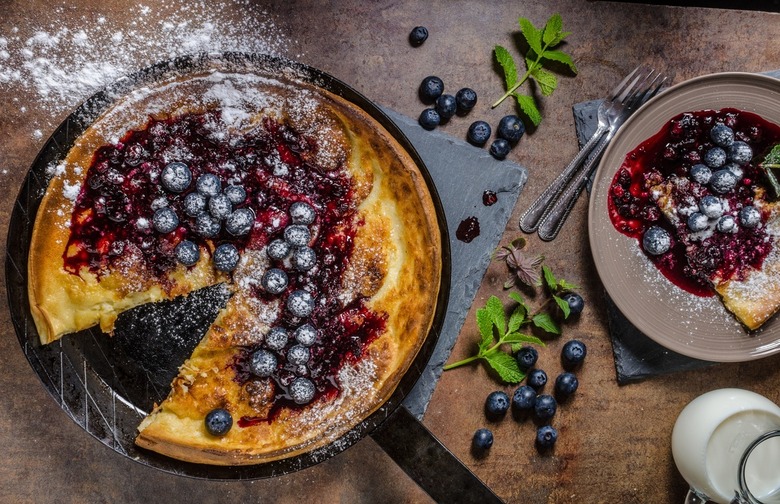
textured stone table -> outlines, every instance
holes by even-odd
[[[510,158],[529,169],[529,180],[511,216],[502,243],[521,235],[516,223],[523,210],[577,152],[572,104],[600,97],[640,61],[675,70],[677,81],[707,73],[731,70],[757,72],[780,68],[780,59],[767,41],[780,39],[780,14],[575,0],[538,2],[456,1],[407,2],[335,0],[329,2],[281,1],[260,2],[220,0],[204,11],[206,1],[149,0],[138,3],[88,0],[0,3],[0,181],[5,189],[0,197],[0,233],[5,234],[16,193],[27,170],[49,133],[68,114],[67,108],[51,106],[58,86],[32,80],[51,71],[7,67],[24,48],[46,43],[51,61],[78,46],[81,25],[89,37],[103,26],[106,40],[130,51],[128,62],[144,66],[150,53],[187,51],[188,45],[151,47],[166,30],[190,30],[185,42],[207,39],[212,50],[243,49],[241,31],[266,24],[282,43],[273,49],[335,75],[382,105],[415,118],[423,108],[415,91],[424,76],[438,74],[450,92],[467,85],[478,92],[481,102],[468,118],[455,118],[439,130],[462,139],[471,120],[482,119],[494,124],[513,108],[507,103],[492,111],[487,104],[501,94],[503,82],[492,63],[491,50],[496,43],[514,49],[519,15],[541,24],[554,12],[560,12],[570,36],[566,48],[574,57],[580,72],[576,77],[562,76],[556,94],[543,100],[543,123],[511,152]],[[553,453],[539,454],[533,446],[534,425],[507,417],[498,423],[486,420],[482,406],[488,393],[501,387],[480,365],[446,372],[435,389],[423,423],[506,502],[682,502],[686,485],[674,467],[668,442],[678,411],[693,397],[717,387],[738,386],[754,390],[780,403],[780,357],[658,377],[623,386],[617,385],[601,285],[591,261],[587,232],[586,202],[583,196],[560,238],[549,244],[529,236],[530,250],[543,254],[556,274],[581,286],[588,305],[580,318],[565,325],[564,335],[540,350],[540,364],[552,377],[560,371],[558,355],[563,342],[576,336],[588,344],[589,351],[576,398],[559,409],[554,422],[561,436]],[[0,502],[373,502],[425,502],[429,497],[369,438],[315,467],[270,480],[221,482],[188,479],[152,470],[115,454],[74,425],[47,394],[25,360],[6,309],[0,312],[0,390]],[[476,336],[475,311],[491,294],[504,296],[505,266],[493,262],[484,277],[450,360],[471,354]],[[483,425],[493,430],[496,441],[488,456],[475,458],[469,449],[472,433]],[[416,25],[426,25],[432,35],[422,47],[411,48],[406,35]],[[110,44],[96,52],[84,49],[85,61],[114,61]],[[221,29],[230,37],[216,37]]]

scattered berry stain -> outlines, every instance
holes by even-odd
[[[498,199],[497,195],[494,191],[488,190],[484,190],[482,197],[482,201],[484,206],[491,206],[496,203]]]
[[[457,239],[465,243],[469,243],[479,236],[480,232],[480,226],[477,217],[472,216],[462,220],[456,231],[456,235]]]

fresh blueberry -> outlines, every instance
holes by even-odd
[[[288,350],[287,354],[287,358],[288,362],[294,365],[302,365],[306,364],[309,360],[310,356],[310,349],[302,345],[294,345]]]
[[[244,202],[246,199],[247,194],[245,188],[239,185],[229,185],[224,188],[223,192],[230,202],[234,205],[238,205]]]
[[[183,204],[185,213],[191,217],[196,217],[206,211],[208,201],[208,197],[198,192],[191,192],[184,197]]]
[[[527,413],[533,410],[537,396],[537,392],[531,387],[527,385],[521,385],[514,393],[512,401],[514,410],[519,413]]]
[[[280,261],[288,257],[292,249],[289,243],[284,240],[280,239],[275,239],[269,243],[266,249],[267,254],[271,259]]]
[[[318,336],[318,332],[316,328],[310,324],[307,323],[300,326],[295,330],[293,334],[296,341],[302,345],[307,347],[312,345],[315,343]]]
[[[288,287],[288,276],[284,270],[277,268],[271,268],[265,272],[261,280],[261,285],[266,292],[275,295],[281,294]]]
[[[526,370],[530,369],[534,366],[537,361],[538,357],[538,352],[535,348],[528,346],[522,346],[518,351],[516,355],[516,359],[519,366],[521,370]]]
[[[568,369],[572,369],[580,365],[586,357],[587,351],[586,345],[582,341],[574,339],[576,340],[571,340],[564,344],[561,354],[564,368]]]
[[[308,404],[314,398],[316,391],[314,383],[310,380],[304,377],[298,377],[293,380],[288,389],[290,396],[295,403],[299,405]]]
[[[251,372],[258,377],[268,377],[272,375],[276,369],[278,364],[276,356],[268,350],[261,349],[256,351],[252,354],[249,366]]]
[[[699,163],[694,165],[690,169],[690,175],[693,180],[698,183],[704,185],[708,184],[710,180],[712,175],[712,171],[707,165]]]
[[[419,118],[419,122],[420,126],[429,131],[435,129],[439,125],[441,121],[441,117],[437,111],[433,108],[428,108],[423,110]]]
[[[739,164],[730,161],[725,164],[723,168],[733,173],[737,180],[741,180],[743,178],[744,172],[743,168]]]
[[[227,218],[232,213],[232,204],[229,199],[225,194],[218,194],[209,198],[208,206],[209,212],[214,218],[221,221]]]
[[[165,234],[170,233],[179,227],[179,220],[174,210],[169,207],[165,207],[155,211],[152,220],[154,228],[159,232]]]
[[[744,207],[740,210],[738,215],[739,219],[739,223],[746,228],[753,228],[759,225],[761,221],[761,214],[759,210],[754,206],[750,205]]]
[[[219,234],[221,227],[221,223],[216,219],[207,213],[202,213],[196,217],[195,226],[195,232],[200,235],[207,238],[214,238]]]
[[[300,247],[307,246],[311,238],[311,234],[308,228],[303,225],[294,224],[286,227],[284,231],[284,240],[293,247]]]
[[[729,192],[734,189],[737,183],[737,177],[730,171],[726,169],[722,169],[713,173],[710,183],[710,187],[712,191],[718,194],[724,194]]]
[[[454,116],[457,110],[457,105],[455,97],[449,94],[443,94],[437,98],[435,107],[440,117],[440,120],[443,121],[449,120],[453,116]]]
[[[234,270],[238,264],[240,257],[237,247],[231,243],[225,243],[219,245],[214,251],[213,262],[216,269],[223,272],[230,272]]]
[[[735,233],[738,229],[737,222],[735,218],[731,215],[723,215],[718,221],[716,225],[717,232],[725,233]]]
[[[474,108],[477,102],[477,94],[473,89],[469,88],[462,88],[457,92],[455,96],[457,108],[457,112],[460,114],[465,114]]]
[[[579,382],[576,376],[570,372],[563,372],[557,376],[554,387],[556,395],[563,398],[570,396],[577,390]]]
[[[671,235],[664,229],[658,226],[652,226],[646,230],[643,236],[642,243],[644,250],[651,255],[661,255],[667,252],[671,246]]]
[[[314,308],[314,300],[310,293],[304,290],[296,290],[291,293],[287,300],[286,306],[288,311],[294,316],[301,318],[308,317],[312,312]]]
[[[168,191],[174,193],[180,193],[188,188],[192,181],[192,173],[186,164],[179,162],[172,162],[165,166],[162,171],[160,178],[162,186]]]
[[[688,228],[693,232],[697,232],[705,230],[708,226],[709,220],[707,216],[699,212],[695,212],[688,216],[687,222]]]
[[[567,292],[560,297],[567,302],[570,311],[570,315],[577,315],[581,313],[584,308],[584,300],[580,294],[573,292]]]
[[[557,402],[553,396],[545,394],[537,396],[534,407],[534,413],[537,418],[541,420],[547,420],[553,417],[557,410]]]
[[[292,204],[289,209],[289,213],[292,219],[293,224],[309,225],[313,223],[316,217],[316,211],[311,205],[305,202],[299,201]]]
[[[478,146],[483,146],[489,139],[492,133],[490,125],[484,121],[479,120],[472,123],[469,128],[467,134],[467,140],[471,143]]]
[[[718,123],[711,129],[710,134],[711,139],[719,146],[724,148],[728,148],[734,141],[735,136],[733,130],[729,127],[722,123]]]
[[[234,236],[242,236],[248,234],[252,228],[255,218],[254,212],[248,208],[240,208],[230,214],[225,222],[225,228],[227,232]]]
[[[433,103],[437,98],[443,94],[444,84],[440,78],[435,76],[429,76],[422,80],[419,90],[420,99],[425,103]]]
[[[175,246],[174,252],[178,261],[186,266],[191,266],[197,263],[200,257],[199,247],[193,242],[188,240],[183,240]]]
[[[294,268],[299,271],[307,271],[313,268],[316,264],[317,257],[313,249],[304,245],[303,247],[297,247],[293,250],[292,261],[291,261]]]
[[[722,216],[724,211],[723,204],[720,198],[712,195],[706,195],[699,201],[699,208],[702,213],[709,218],[714,219],[720,218]]]
[[[213,197],[220,193],[221,189],[221,181],[216,175],[208,173],[199,176],[196,182],[196,190],[206,196]]]
[[[493,444],[494,439],[492,432],[488,429],[482,428],[476,431],[473,437],[472,444],[473,447],[478,450],[488,450]]]
[[[429,35],[427,28],[422,26],[418,26],[413,28],[409,35],[409,41],[411,45],[417,47],[423,44],[427,39]]]
[[[746,143],[742,141],[734,141],[729,148],[728,153],[728,158],[732,161],[740,165],[744,165],[750,162],[753,156],[752,148]]]
[[[521,119],[515,115],[507,115],[500,120],[497,131],[497,136],[506,140],[512,144],[517,143],[523,135],[525,131],[525,127]]]
[[[711,168],[719,168],[723,166],[726,162],[726,153],[724,149],[720,147],[714,147],[705,152],[703,160],[705,164]]]
[[[509,153],[511,147],[508,141],[502,138],[496,138],[491,144],[490,149],[490,153],[494,158],[499,159],[504,159]]]
[[[548,449],[552,448],[555,444],[557,440],[558,434],[557,430],[553,427],[549,425],[544,425],[537,428],[536,440],[537,446],[541,449]]]
[[[268,347],[273,350],[279,351],[285,347],[287,343],[289,338],[287,330],[281,327],[276,326],[271,328],[265,337],[265,342]]]
[[[547,375],[545,371],[537,368],[530,370],[526,378],[527,384],[538,392],[541,388],[542,389],[547,382]]]
[[[226,410],[221,408],[213,409],[205,416],[205,425],[207,432],[213,436],[225,436],[231,428],[233,423],[232,415]]]
[[[485,407],[487,414],[493,417],[499,417],[504,415],[507,411],[509,409],[510,403],[508,395],[502,391],[494,391],[487,396]]]

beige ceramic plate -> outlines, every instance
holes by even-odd
[[[609,295],[623,314],[642,332],[660,344],[681,354],[710,361],[729,362],[753,360],[780,352],[780,315],[776,315],[755,333],[748,333],[722,305],[718,297],[703,298],[687,293],[667,280],[643,254],[637,241],[618,232],[611,223],[607,209],[609,187],[626,154],[660,130],[667,121],[679,113],[706,109],[735,108],[755,113],[776,124],[780,124],[780,80],[761,75],[742,73],[722,73],[699,77],[676,85],[649,101],[628,120],[615,136],[603,157],[594,180],[589,209],[589,232],[591,248],[597,270]]]

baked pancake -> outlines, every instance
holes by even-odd
[[[292,456],[327,444],[343,435],[385,402],[411,364],[432,325],[441,276],[441,242],[433,202],[418,167],[400,145],[370,116],[341,97],[295,79],[239,73],[206,72],[172,79],[135,91],[110,107],[76,141],[65,159],[55,168],[36,218],[29,258],[29,293],[31,310],[42,344],[95,325],[110,334],[118,314],[138,305],[177,297],[221,282],[232,295],[174,381],[169,395],[140,424],[137,445],[181,460],[220,465],[254,464]]]

